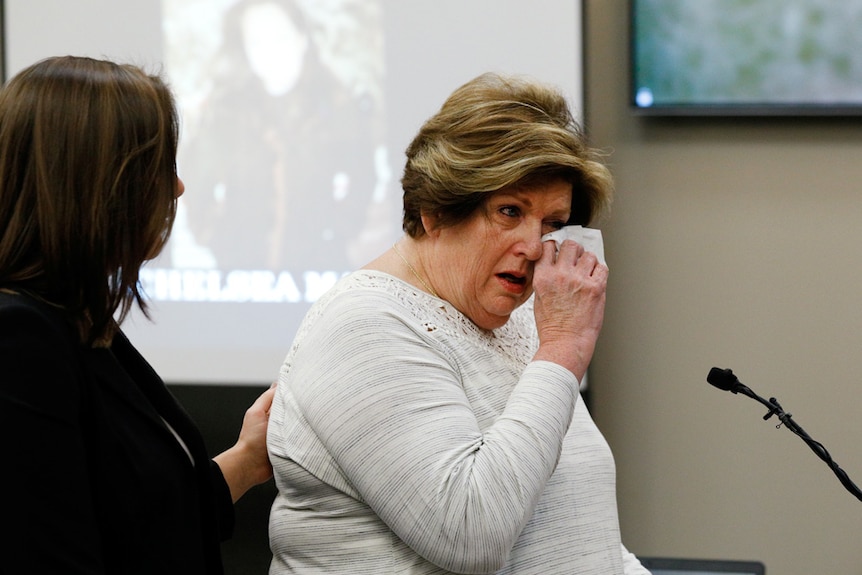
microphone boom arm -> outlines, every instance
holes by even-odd
[[[852,482],[847,474],[832,458],[824,446],[810,437],[792,418],[791,414],[784,411],[776,398],[772,397],[768,401],[754,392],[739,381],[730,369],[721,369],[714,366],[706,379],[709,383],[720,389],[742,394],[752,398],[767,407],[768,411],[762,418],[768,421],[773,415],[777,417],[780,423],[775,428],[780,428],[782,424],[788,429],[798,436],[830,467],[844,487],[862,502],[862,491]]]

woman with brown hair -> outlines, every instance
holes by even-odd
[[[272,388],[247,410],[237,444],[210,461],[201,434],[158,376],[125,337],[119,327],[135,304],[146,314],[146,304],[137,279],[142,264],[157,255],[168,239],[183,185],[176,172],[178,121],[173,98],[163,80],[134,66],[72,56],[46,59],[18,73],[0,92],[0,430],[5,466],[0,478],[6,534],[0,540],[3,570],[16,573],[221,574],[220,541],[230,536],[233,526],[233,501],[272,476],[264,445]]]

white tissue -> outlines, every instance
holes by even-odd
[[[557,244],[557,248],[566,239],[570,239],[576,241],[587,251],[594,253],[603,265],[607,265],[605,260],[602,235],[600,230],[591,228],[586,228],[579,225],[570,225],[545,235],[540,239],[543,241],[554,240]]]

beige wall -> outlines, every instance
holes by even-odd
[[[586,122],[593,144],[606,150],[619,187],[611,220],[604,226],[606,253],[611,271],[605,326],[591,371],[594,415],[616,454],[622,530],[627,546],[636,553],[763,560],[772,575],[862,574],[862,502],[844,488],[828,466],[795,434],[761,418],[767,410],[752,399],[715,389],[704,381],[711,366],[730,367],[755,393],[776,399],[813,438],[821,442],[854,482],[862,486],[862,247],[862,119],[648,120],[630,115],[626,104],[627,20],[625,0],[585,0]]]

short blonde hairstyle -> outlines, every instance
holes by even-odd
[[[403,196],[403,230],[412,237],[421,237],[425,232],[421,218],[423,214],[433,216],[437,227],[452,226],[469,218],[492,193],[505,188],[529,186],[560,180],[571,183],[573,188],[571,216],[568,223],[586,225],[596,222],[607,214],[614,193],[610,172],[599,160],[598,152],[588,147],[581,129],[574,119],[563,95],[553,87],[523,78],[486,73],[461,86],[445,102],[439,112],[427,120],[406,150],[407,160],[402,180]]]

